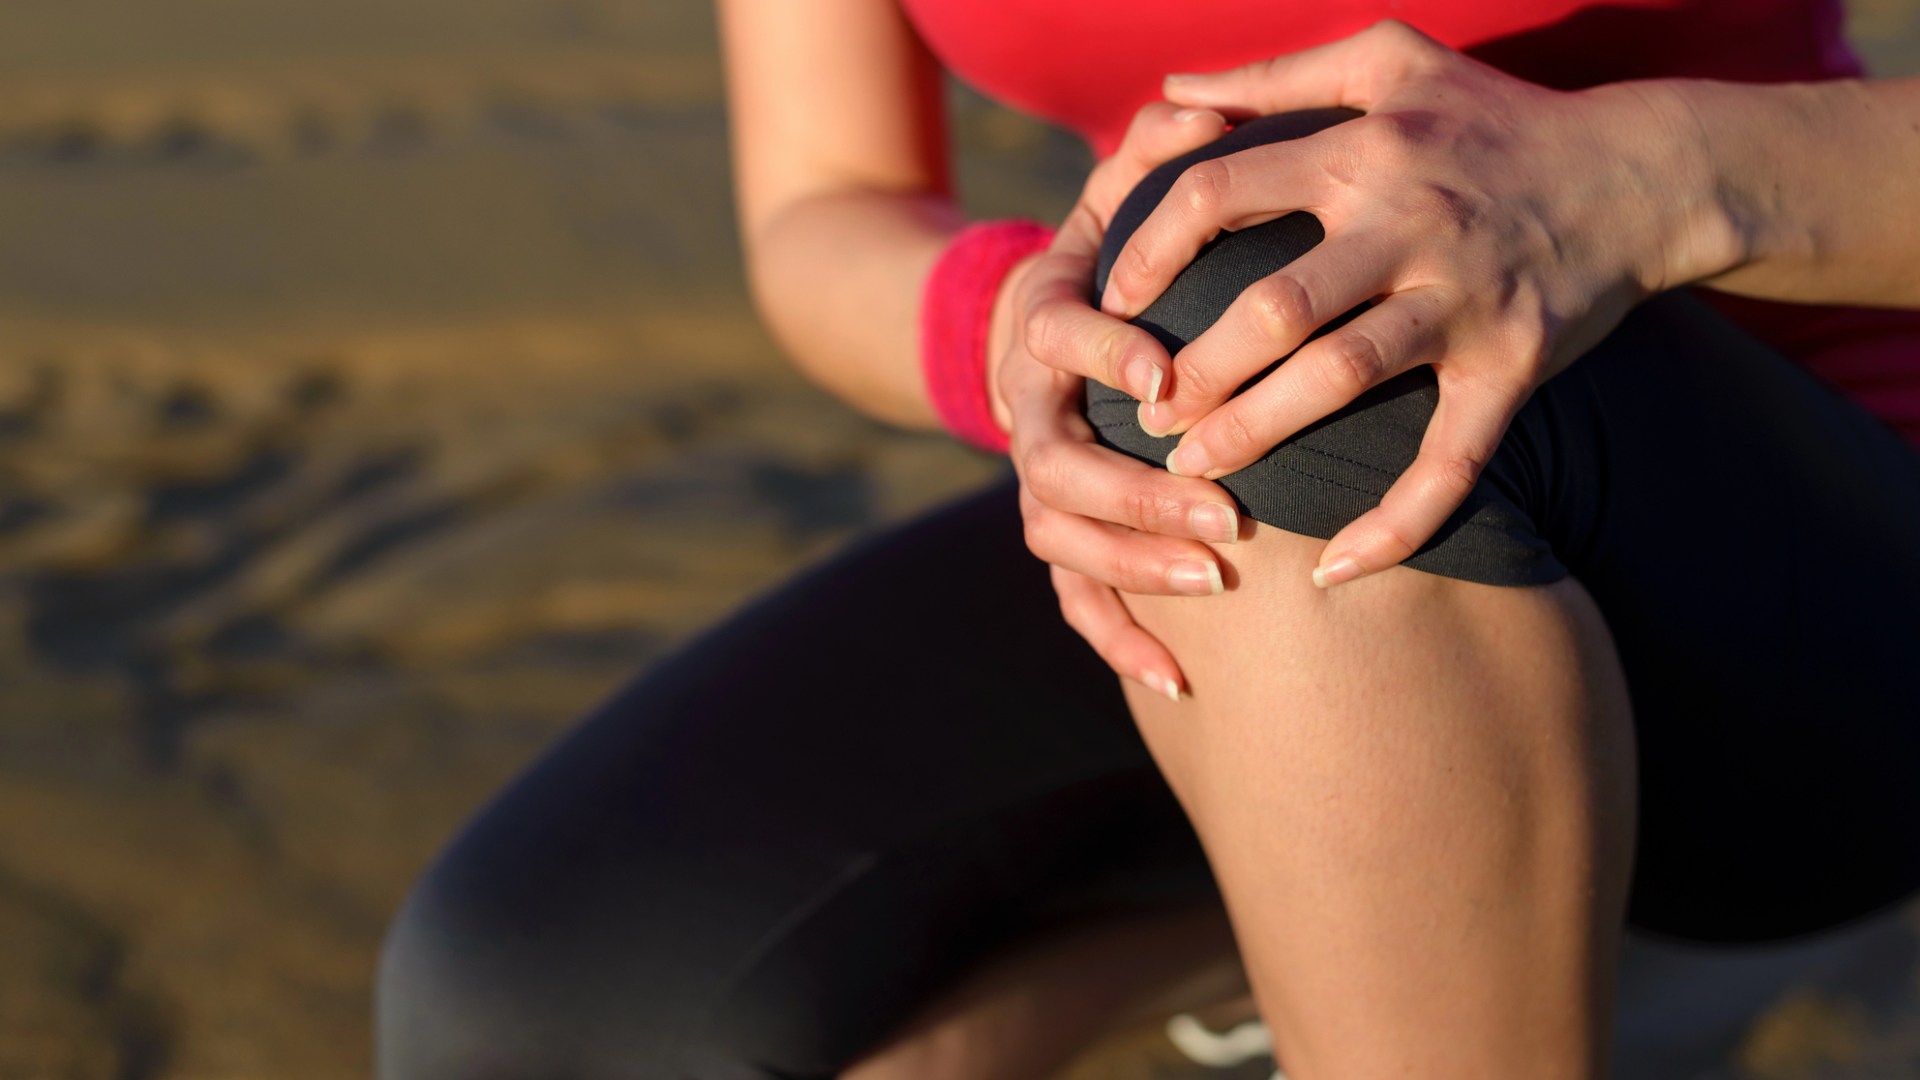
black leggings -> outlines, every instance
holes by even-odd
[[[391,930],[378,987],[379,1072],[386,1080],[526,1076],[760,1079],[832,1077],[991,948],[1078,918],[1214,895],[1199,845],[1135,733],[1114,677],[1060,620],[1045,568],[1026,551],[1010,481],[852,547],[706,633],[612,699],[478,815],[422,880]],[[1640,927],[1693,938],[1746,941],[1808,932],[1878,909],[1920,886],[1920,457],[1879,422],[1687,295],[1647,303],[1521,414],[1485,484],[1600,604],[1621,654],[1635,707],[1642,797],[1631,917]],[[1343,484],[1328,471],[1293,495],[1309,503]]]

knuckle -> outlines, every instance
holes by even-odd
[[[1485,463],[1479,457],[1466,451],[1456,451],[1444,455],[1438,464],[1437,473],[1442,489],[1452,495],[1463,497],[1473,489]]]
[[[1389,521],[1381,526],[1381,534],[1386,538],[1383,547],[1391,551],[1396,561],[1403,559],[1421,547],[1414,536],[1401,522]]]
[[[1400,19],[1389,17],[1378,20],[1368,28],[1368,33],[1375,38],[1386,41],[1405,41],[1413,35],[1412,27]]]
[[[1147,554],[1124,551],[1113,556],[1109,564],[1109,583],[1123,591],[1136,592],[1154,591],[1163,584],[1164,574],[1160,571],[1159,560]]]
[[[1028,442],[1017,461],[1017,469],[1023,490],[1037,498],[1045,481],[1039,475],[1044,466],[1044,461],[1046,442],[1042,440],[1033,440]]]
[[[1434,134],[1436,121],[1430,113],[1423,111],[1383,111],[1372,116],[1374,123],[1369,126],[1375,152],[1386,158],[1386,163],[1403,167],[1408,164],[1416,149],[1430,141]]]
[[[1063,334],[1062,313],[1059,303],[1054,301],[1036,302],[1029,310],[1024,329],[1024,343],[1028,352],[1037,359],[1048,361],[1057,358],[1059,341]]]
[[[1099,369],[1107,373],[1110,385],[1117,386],[1121,369],[1135,342],[1136,329],[1128,324],[1112,321],[1099,333],[1098,340],[1092,343],[1092,359]]]
[[[1123,137],[1123,142],[1138,159],[1144,160],[1145,147],[1140,145],[1172,111],[1172,107],[1164,102],[1157,101],[1144,104],[1134,113],[1126,133]]]
[[[1058,604],[1064,621],[1082,637],[1091,640],[1092,623],[1089,617],[1087,606],[1077,592],[1056,589]]]
[[[1243,409],[1227,408],[1218,412],[1207,434],[1213,446],[1227,451],[1224,455],[1212,455],[1214,461],[1240,461],[1258,457],[1272,445],[1261,445],[1261,438]]]
[[[1027,485],[1037,500],[1049,504],[1057,499],[1062,490],[1063,455],[1058,444],[1048,441],[1040,441],[1029,448],[1024,463],[1024,473]]]
[[[1029,551],[1044,561],[1053,562],[1049,557],[1053,536],[1052,530],[1048,523],[1048,515],[1044,513],[1028,514],[1023,523],[1023,538]]]
[[[1367,55],[1363,63],[1363,78],[1374,85],[1376,92],[1392,87],[1436,66],[1444,54],[1444,47],[1404,21],[1389,18],[1381,20],[1362,32],[1368,43]]]
[[[1176,386],[1175,391],[1182,399],[1203,401],[1215,399],[1218,395],[1218,383],[1213,373],[1201,359],[1189,354],[1194,350],[1182,350],[1172,359]]]
[[[1136,233],[1124,247],[1122,255],[1110,272],[1110,276],[1120,279],[1123,288],[1139,289],[1144,287],[1154,279],[1158,272],[1159,257],[1140,234]]]
[[[1385,18],[1368,28],[1383,46],[1403,56],[1417,56],[1426,52],[1434,43],[1432,39],[1410,24],[1397,18]]]
[[[1322,353],[1321,375],[1331,391],[1352,396],[1357,396],[1376,383],[1384,369],[1384,360],[1378,346],[1371,338],[1357,331],[1344,329],[1325,338],[1326,346]]]
[[[1159,532],[1168,520],[1177,518],[1179,511],[1179,502],[1150,487],[1132,487],[1127,490],[1122,500],[1123,523],[1137,530],[1151,532]]]
[[[1312,299],[1304,285],[1292,276],[1283,273],[1270,276],[1259,282],[1252,298],[1252,315],[1258,329],[1266,339],[1274,341],[1295,341],[1314,326]]]
[[[1231,168],[1223,159],[1215,158],[1192,165],[1182,175],[1178,184],[1181,196],[1190,211],[1205,220],[1213,220],[1225,205],[1232,185]]]

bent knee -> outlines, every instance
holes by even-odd
[[[416,886],[387,931],[377,973],[375,991],[376,1076],[384,1080],[440,1080],[549,1073],[573,1065],[573,1051],[561,1049],[555,1014],[569,996],[548,959],[529,947],[511,899],[485,886],[486,879],[463,871],[457,844]]]
[[[473,1080],[537,1075],[594,1078],[666,1076],[719,1080],[755,1080],[831,1074],[814,1026],[827,1004],[809,998],[829,983],[822,959],[834,954],[791,932],[775,933],[797,910],[796,896],[774,889],[750,889],[735,874],[737,859],[716,851],[690,859],[653,825],[632,819],[529,822],[515,792],[466,830],[422,877],[388,929],[375,986],[376,1075],[382,1080]],[[797,879],[798,893],[811,896],[819,883]],[[841,1026],[858,1034],[857,1016]]]
[[[385,1080],[412,1080],[423,1077],[480,1075],[490,1066],[488,1048],[480,1044],[479,1034],[485,1030],[466,999],[481,985],[464,971],[462,951],[446,931],[436,899],[424,880],[408,899],[389,928],[381,952],[374,989],[376,1076]]]
[[[375,979],[376,1075],[383,1080],[449,1080],[536,1075],[564,1075],[584,1078],[676,1074],[685,1003],[643,915],[623,926],[615,910],[632,897],[585,867],[564,873],[545,854],[561,844],[521,845],[519,833],[483,819],[455,842],[420,880],[388,929]]]

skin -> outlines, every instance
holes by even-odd
[[[1097,167],[1050,250],[1015,267],[995,303],[989,359],[996,414],[1010,429],[1031,550],[1052,565],[1063,614],[1122,676],[1144,735],[1207,845],[1251,984],[1293,1077],[1599,1077],[1633,825],[1633,758],[1625,692],[1603,621],[1578,583],[1499,590],[1395,566],[1460,502],[1524,395],[1601,338],[1639,298],[1689,281],[1772,299],[1920,306],[1920,84],[1912,80],[1763,87],[1663,80],[1564,94],[1519,83],[1390,22],[1337,43],[1225,73],[1168,82],[1165,102],[1141,110],[1120,152]],[[722,0],[741,216],[755,300],[799,365],[860,409],[904,425],[934,426],[917,367],[918,284],[960,222],[947,176],[936,66],[888,0]],[[1150,919],[1088,928],[1078,941],[1030,943],[991,961],[845,1075],[855,1079],[1046,1076],[1069,1047],[1148,1001],[1179,973],[1158,962],[1089,966],[1115,949],[1146,958],[1175,931]],[[1416,362],[1437,366],[1443,398],[1418,460],[1376,509],[1325,543],[1207,510],[1232,503],[1210,480]],[[1329,239],[1175,358],[1121,318],[1146,306],[1207,237],[1305,207],[1321,215]],[[1328,104],[1363,108],[1368,117],[1281,148],[1258,148],[1197,168],[1130,241],[1099,310],[1083,300],[1099,239],[1120,196],[1150,167],[1219,134],[1227,118]],[[1097,446],[1074,404],[1083,376],[1150,398],[1142,422],[1183,435],[1178,473],[1153,469]],[[1309,347],[1230,405],[1222,389],[1288,351],[1325,318],[1372,296],[1372,313]]]
[[[1195,166],[1123,247],[1100,310],[1117,320],[1145,308],[1211,235],[1307,208],[1322,220],[1328,238],[1310,254],[1247,291],[1213,328],[1164,365],[1160,400],[1141,410],[1144,427],[1184,436],[1167,463],[1176,473],[1215,478],[1247,464],[1296,431],[1412,365],[1434,365],[1442,399],[1417,459],[1379,504],[1327,542],[1310,575],[1326,587],[1395,565],[1420,546],[1464,498],[1525,397],[1606,335],[1633,304],[1659,290],[1694,283],[1760,299],[1920,308],[1920,209],[1912,178],[1920,173],[1920,78],[1751,86],[1698,80],[1646,80],[1563,94],[1516,80],[1391,21],[1331,44],[1220,73],[1168,77],[1169,100],[1238,118],[1299,108],[1350,106],[1368,115],[1299,142],[1256,148]],[[1031,336],[1032,354],[1046,365],[1121,387],[1130,355],[1100,355]],[[1332,317],[1366,298],[1380,301],[1359,320],[1306,346],[1273,374],[1229,403],[1226,394]],[[1088,628],[1090,639],[1113,639],[1128,631],[1107,624]],[[1081,319],[1087,341],[1113,332],[1097,319]],[[1096,570],[1088,576],[1133,593],[1147,591]],[[1159,670],[1136,677],[1151,683],[1178,673]],[[1111,507],[1119,496],[1084,480]],[[1101,605],[1103,623],[1121,618],[1110,603]],[[1139,351],[1157,366],[1165,352]]]
[[[1614,968],[1630,870],[1635,801],[1633,735],[1624,681],[1599,612],[1575,580],[1525,590],[1485,586],[1397,567],[1333,591],[1313,587],[1306,574],[1321,542],[1262,525],[1223,556],[1238,586],[1205,603],[1166,597],[1129,597],[1132,614],[1169,643],[1210,642],[1212,647],[1182,652],[1193,691],[1181,704],[1130,686],[1129,701],[1151,750],[1201,836],[1224,894],[1253,988],[1289,1078],[1316,1080],[1376,1078],[1596,1078],[1605,1076]]]

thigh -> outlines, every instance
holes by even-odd
[[[1641,817],[1633,918],[1648,928],[1697,938],[1760,939],[1808,931],[1866,913],[1920,887],[1920,787],[1910,780],[1920,737],[1920,453],[1865,411],[1685,293],[1644,304],[1602,345],[1542,389],[1518,417],[1501,454],[1504,483],[1527,504],[1540,530],[1606,613],[1631,688],[1640,750]]]
[[[843,554],[740,612],[611,699],[482,812],[424,877],[390,935],[379,992],[380,1063],[385,1077],[499,1074],[744,1077],[832,1075],[982,952],[1012,937],[1094,909],[1194,896],[1212,888],[1197,844],[1134,731],[1116,680],[1060,619],[1044,567],[1024,550],[1013,486],[1004,484]]]

